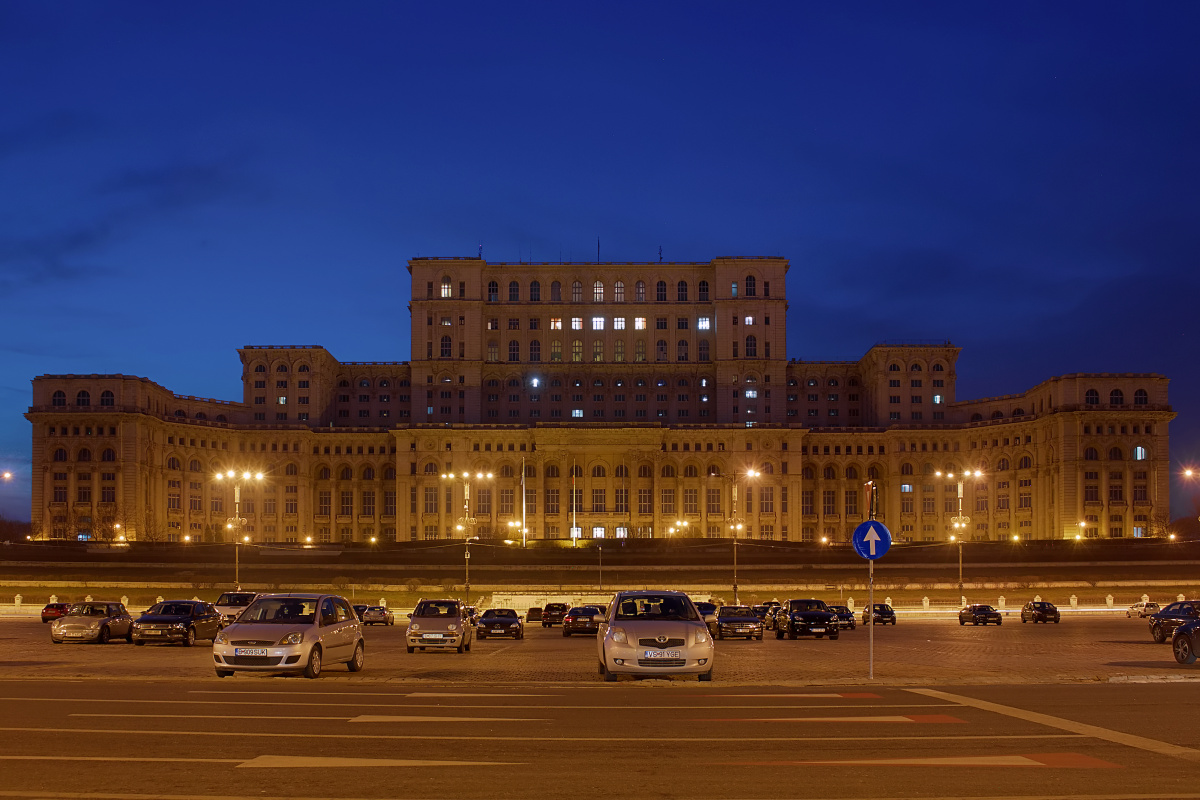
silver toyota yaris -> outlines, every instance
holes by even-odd
[[[615,595],[606,615],[597,617],[600,623],[597,639],[599,670],[606,681],[615,681],[620,674],[640,676],[697,675],[700,681],[712,681],[715,646],[707,624],[715,619],[706,619],[697,610],[690,598],[684,592],[661,590],[622,591]]]

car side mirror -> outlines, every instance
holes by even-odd
[[[604,623],[605,617],[602,615],[597,614],[592,616],[592,622],[599,624]]]
[[[411,619],[413,615],[412,613],[409,613],[405,616],[407,616],[407,618]]]
[[[717,619],[715,615],[711,614],[708,614],[703,617],[704,621],[708,624],[716,623]]]

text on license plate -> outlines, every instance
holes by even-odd
[[[825,628],[823,627],[814,627],[810,628],[811,632],[817,633],[821,633],[825,632]]]
[[[443,638],[443,634],[439,633],[424,633],[422,636],[427,639],[439,639]]]
[[[268,656],[268,651],[264,648],[235,648],[235,656]]]
[[[160,630],[156,630],[150,629],[152,630],[147,630],[143,631],[143,635],[162,635],[163,632]]]
[[[644,658],[649,659],[678,659],[682,657],[680,651],[676,650],[650,650],[645,652]]]
[[[505,633],[509,632],[505,629],[501,628],[495,628],[490,632],[499,634],[501,633]]]

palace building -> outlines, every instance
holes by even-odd
[[[786,355],[785,258],[719,258],[706,263],[490,263],[479,258],[416,258],[411,262],[411,357],[397,362],[342,362],[321,346],[247,346],[241,350],[243,396],[235,401],[180,396],[144,377],[111,374],[39,376],[32,381],[33,526],[38,538],[222,541],[234,535],[257,542],[384,542],[488,536],[500,538],[742,537],[766,540],[844,542],[866,517],[864,483],[876,482],[879,516],[900,542],[1150,536],[1161,532],[1168,513],[1168,378],[1155,374],[1071,374],[1052,377],[1018,394],[974,400],[956,397],[958,348],[947,342],[879,343],[857,361],[803,361]],[[227,470],[264,474],[237,482],[238,509]]]

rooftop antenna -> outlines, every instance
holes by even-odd
[[[478,256],[481,260],[482,258],[482,243],[480,243],[478,247]]]
[[[662,247],[660,244],[658,256],[659,254],[659,263],[662,263],[663,259],[662,251]]]
[[[600,263],[600,239],[598,236],[597,241],[597,263]]]

